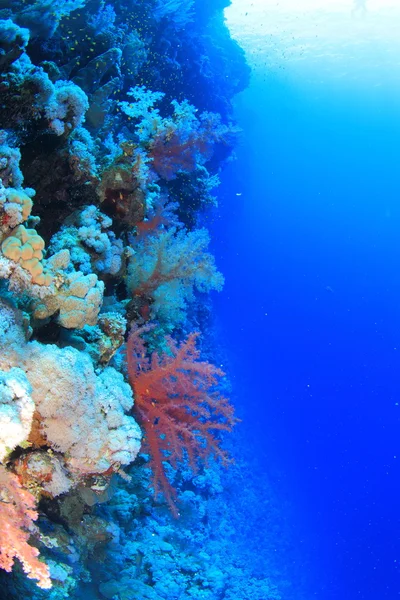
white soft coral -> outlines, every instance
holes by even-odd
[[[21,369],[16,367],[7,372],[0,371],[0,461],[3,461],[6,456],[20,444],[24,442],[30,433],[35,405],[31,397],[31,386],[27,378],[25,372]]]
[[[0,302],[0,370],[4,371],[0,384],[3,390],[3,415],[0,408],[0,426],[4,417],[10,424],[13,418],[16,425],[0,438],[0,449],[6,450],[33,438],[29,423],[35,408],[34,426],[40,430],[35,432],[45,436],[49,447],[64,454],[66,465],[78,479],[80,475],[104,473],[128,464],[134,460],[140,448],[141,432],[134,418],[126,414],[133,406],[132,390],[121,374],[111,367],[100,370],[95,369],[89,356],[71,347],[60,348],[54,345],[44,345],[36,341],[26,343],[17,315],[12,308]]]
[[[40,418],[42,430],[52,448],[67,455],[66,462],[74,471],[82,474],[89,473],[103,473],[122,464],[128,464],[134,460],[140,448],[141,432],[135,420],[124,412],[132,407],[133,401],[131,388],[124,380],[122,375],[109,366],[97,375],[88,356],[70,347],[61,349],[53,345],[44,346],[35,341],[28,345],[23,365],[33,389],[32,395]]]

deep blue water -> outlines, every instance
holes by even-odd
[[[244,131],[233,161],[224,166],[218,210],[210,210],[209,184],[230,149],[231,134],[203,111],[219,112],[224,125],[230,118],[231,97],[246,87],[249,73],[239,46],[235,46],[222,25],[222,11],[230,0],[0,0],[0,276],[13,282],[19,245],[5,253],[14,229],[10,218],[25,219],[26,203],[7,188],[26,186],[29,198],[35,190],[31,225],[46,239],[47,259],[55,249],[50,236],[68,224],[59,244],[73,244],[77,253],[75,271],[82,268],[105,280],[107,300],[103,310],[126,315],[134,324],[150,317],[156,328],[146,350],[165,349],[165,332],[172,331],[177,340],[199,326],[204,358],[224,368],[228,375],[221,391],[228,394],[241,421],[222,443],[237,461],[228,471],[212,460],[193,474],[186,457],[207,455],[208,442],[197,425],[211,407],[192,404],[178,368],[162,380],[153,398],[151,386],[141,393],[140,374],[146,373],[147,361],[135,357],[136,369],[128,366],[137,415],[154,448],[144,446],[124,475],[112,448],[133,459],[139,449],[125,447],[138,437],[134,422],[129,427],[120,414],[134,400],[123,382],[115,378],[116,398],[102,369],[123,339],[123,319],[106,317],[101,327],[82,331],[57,313],[37,317],[35,303],[28,302],[30,289],[0,282],[0,402],[7,435],[10,398],[34,406],[5,383],[13,364],[19,369],[21,393],[29,397],[29,385],[36,404],[32,435],[28,415],[12,449],[0,428],[0,509],[13,526],[0,532],[0,551],[29,526],[21,519],[27,499],[17,499],[14,471],[23,487],[36,493],[42,539],[40,555],[52,567],[53,593],[40,591],[16,566],[11,577],[0,567],[0,599],[396,600],[400,597],[400,78],[398,76],[397,10],[379,10],[366,0],[328,2],[239,1],[232,23],[255,67],[249,88],[234,98],[235,118]],[[199,296],[192,303],[186,275],[173,277],[162,301],[155,301],[163,275],[153,277],[152,243],[170,264],[183,263],[180,255],[212,273],[210,256],[188,254],[189,233],[182,230],[169,239],[187,240],[170,250],[160,239],[175,221],[165,217],[171,200],[179,203],[178,217],[190,229],[205,221],[212,234],[212,249],[227,285],[212,303]],[[154,500],[149,471],[157,481],[164,469],[160,461],[172,464],[178,454],[178,469],[165,466],[165,474],[177,492],[177,510],[165,492]],[[70,271],[55,273],[56,290],[64,297],[72,290]],[[16,319],[35,343],[30,345],[16,326],[11,326],[10,302],[25,311]],[[164,433],[157,412],[171,400],[175,404]],[[193,367],[194,400],[209,392]],[[65,428],[78,420],[76,442],[64,442]],[[109,364],[126,374],[122,347]],[[147,91],[165,96],[153,113]],[[85,111],[84,91],[93,109],[77,132]],[[82,404],[71,416],[65,407],[77,397]],[[54,415],[41,413],[42,402],[54,402]],[[90,203],[90,229],[80,220]],[[89,434],[99,422],[99,447]],[[65,345],[75,346],[89,361],[71,358],[77,353]],[[31,551],[22,544],[15,557],[29,556]],[[96,206],[113,219],[113,231]],[[176,316],[181,298],[183,322]],[[154,274],[164,260],[155,260]],[[154,358],[152,370],[163,364]]]
[[[263,465],[253,479],[279,471],[276,492],[293,507],[290,524],[293,548],[304,559],[305,597],[321,600],[394,599],[400,596],[399,498],[400,354],[400,170],[399,166],[400,98],[388,85],[375,90],[332,82],[320,87],[255,71],[251,86],[237,99],[236,114],[244,133],[237,161],[225,169],[218,221],[215,225],[217,263],[227,278],[224,292],[216,299],[217,310],[230,350],[239,407],[248,441]]]

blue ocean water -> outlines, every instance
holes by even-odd
[[[399,321],[399,168],[400,110],[398,8],[393,0],[259,0],[183,0],[0,0],[0,600],[81,600],[394,600],[400,595],[398,539]]]
[[[383,598],[393,600],[400,595],[399,550],[399,367],[400,363],[399,176],[400,96],[396,77],[381,75],[390,65],[384,52],[369,62],[370,50],[362,51],[347,75],[336,77],[343,66],[338,44],[338,65],[332,62],[331,73],[321,72],[316,63],[302,72],[282,60],[280,67],[272,70],[260,58],[248,89],[236,99],[236,115],[243,132],[236,160],[225,172],[219,214],[214,226],[216,258],[226,277],[226,289],[216,300],[218,319],[227,339],[238,403],[248,444],[258,459],[258,468],[250,475],[255,481],[273,476],[273,488],[282,502],[282,514],[290,506],[286,524],[294,553],[292,578],[303,585],[293,596],[322,600]],[[354,77],[358,65],[367,76]]]

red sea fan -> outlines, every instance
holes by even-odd
[[[152,159],[152,167],[159,176],[167,181],[174,179],[178,173],[182,172],[187,173],[193,172],[196,168],[198,163],[202,164],[212,156],[212,143],[208,141],[196,131],[193,131],[187,139],[181,139],[178,132],[172,133],[167,140],[164,135],[157,135],[151,145],[149,155]]]
[[[171,181],[180,173],[192,173],[201,165],[205,165],[213,155],[216,144],[231,147],[238,134],[238,129],[230,124],[223,124],[220,115],[216,113],[206,112],[197,117],[195,108],[186,101],[180,103],[173,101],[174,113],[171,119],[166,119],[161,123],[149,144],[148,154],[151,160],[151,167],[158,176],[167,181]]]
[[[16,476],[0,465],[0,520],[2,529],[0,537],[0,568],[10,572],[14,562],[15,557],[19,559],[27,576],[38,581],[37,586],[46,589],[51,588],[51,581],[47,565],[38,559],[39,551],[28,544],[30,534],[34,529],[33,521],[38,517],[35,508],[35,500],[31,493],[22,488]]]
[[[170,201],[167,196],[160,195],[154,207],[154,209],[151,215],[147,220],[143,220],[136,224],[137,239],[141,239],[156,232],[160,227],[179,227],[181,225],[174,211],[176,211],[179,207],[178,203]]]
[[[214,455],[227,465],[230,461],[229,457],[220,445],[220,441],[215,434],[218,430],[230,431],[236,420],[233,414],[233,406],[215,390],[219,380],[224,374],[220,369],[205,361],[200,361],[200,353],[196,346],[197,333],[193,333],[179,345],[170,338],[167,339],[168,351],[160,355],[154,353],[149,358],[141,335],[152,327],[150,326],[138,327],[134,325],[130,331],[127,348],[127,358],[129,377],[135,396],[135,411],[138,419],[145,432],[145,439],[151,458],[154,491],[156,496],[162,492],[174,514],[178,515],[175,503],[176,493],[167,478],[165,468],[166,461],[175,468],[187,458],[193,471],[197,469],[199,463]]]

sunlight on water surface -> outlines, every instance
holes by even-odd
[[[334,78],[349,81],[362,81],[374,86],[382,86],[389,78],[392,83],[400,82],[400,2],[392,0],[233,0],[232,4],[226,11],[226,19],[233,35],[245,49],[250,63],[256,68],[263,68],[270,73],[279,69],[297,73],[310,79],[318,77],[320,81]]]

